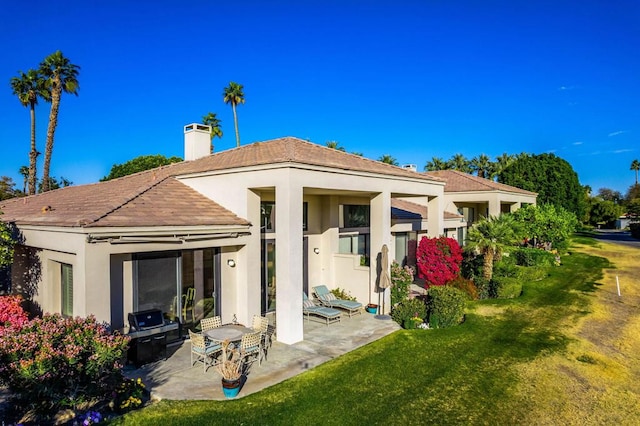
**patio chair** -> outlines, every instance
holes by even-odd
[[[261,346],[263,353],[263,358],[266,358],[266,351],[267,347],[270,343],[270,338],[268,333],[269,329],[269,322],[268,318],[257,315],[253,315],[252,328],[254,332],[261,332]]]
[[[313,290],[316,296],[322,305],[333,308],[337,308],[345,310],[349,317],[351,317],[356,314],[362,314],[363,306],[360,302],[341,299],[337,299],[335,295],[329,291],[329,290],[325,285],[313,286]]]
[[[310,315],[318,316],[322,318],[326,321],[327,326],[335,322],[340,322],[341,318],[341,311],[328,307],[321,306],[317,305],[314,301],[308,298],[305,292],[303,292],[303,314],[306,315],[307,321],[311,320],[310,319]]]
[[[188,287],[186,293],[182,295],[182,316],[183,322],[187,322],[187,318],[189,310],[191,313],[191,318],[193,323],[195,323],[195,312],[194,308],[195,294],[195,287]]]
[[[205,336],[202,335],[189,330],[189,333],[191,345],[191,366],[193,366],[196,362],[201,360],[204,365],[204,372],[207,371],[208,366],[215,366],[214,360],[215,356],[222,353],[222,348],[221,344],[217,344],[208,340]],[[194,354],[197,357],[194,363]]]
[[[220,327],[222,326],[221,316],[215,316],[213,317],[203,318],[200,323],[201,327],[201,331],[204,332],[210,329]]]
[[[254,333],[248,333],[243,335],[240,344],[240,354],[243,359],[250,356],[256,355],[259,365],[261,364],[261,356],[262,352],[261,343],[261,332],[256,332]]]

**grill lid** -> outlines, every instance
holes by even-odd
[[[158,327],[164,325],[164,320],[162,312],[160,309],[150,309],[148,310],[141,311],[130,313],[129,312],[128,317],[130,328],[137,330],[143,330]]]

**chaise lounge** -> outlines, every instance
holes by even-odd
[[[337,308],[345,310],[349,317],[351,317],[356,314],[361,314],[363,306],[360,302],[341,299],[337,299],[335,295],[329,291],[325,285],[314,286],[313,289],[314,293],[322,305],[333,308]]]
[[[321,306],[317,305],[314,301],[309,299],[303,291],[303,314],[306,315],[308,322],[310,319],[310,315],[317,316],[323,318],[326,322],[327,326],[335,322],[340,322],[341,318],[341,311],[328,307]]]

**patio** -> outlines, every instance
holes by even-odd
[[[377,319],[374,315],[365,313],[351,318],[344,316],[341,322],[327,326],[322,322],[304,320],[304,341],[291,345],[287,345],[274,341],[261,365],[255,362],[251,365],[246,382],[239,393],[238,398],[251,394],[278,383],[348,352],[363,346],[400,329],[399,325],[391,319]],[[225,400],[220,383],[221,377],[214,367],[209,369],[204,374],[201,362],[190,367],[190,343],[186,341],[181,344],[167,347],[167,358],[143,366],[137,369],[131,365],[125,368],[125,375],[135,378],[140,377],[150,391],[152,399],[190,400]]]

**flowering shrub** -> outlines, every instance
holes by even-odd
[[[414,318],[419,319],[422,323],[422,318],[426,318],[427,310],[424,300],[417,298],[400,301],[392,310],[391,313],[392,319],[405,328],[415,328],[417,325]]]
[[[413,281],[413,271],[409,266],[401,267],[399,263],[394,260],[391,265],[391,271],[390,276],[392,284],[391,289],[391,305],[394,306],[403,300],[408,299],[410,292],[410,286]]]
[[[111,334],[105,325],[98,323],[94,317],[70,319],[54,314],[25,323],[21,329],[0,336],[0,384],[6,385],[16,399],[40,412],[54,412],[62,408],[75,408],[78,404],[98,399],[102,399],[123,380],[121,369],[121,361],[128,345],[129,338],[118,334]]]
[[[28,320],[28,316],[22,307],[22,298],[19,296],[0,296],[0,334],[1,336],[5,327],[21,328]]]
[[[459,275],[462,261],[462,251],[458,243],[453,239],[445,237],[433,238],[423,237],[418,245],[417,256],[417,265],[420,278],[425,279],[426,287],[444,285],[455,278]]]

